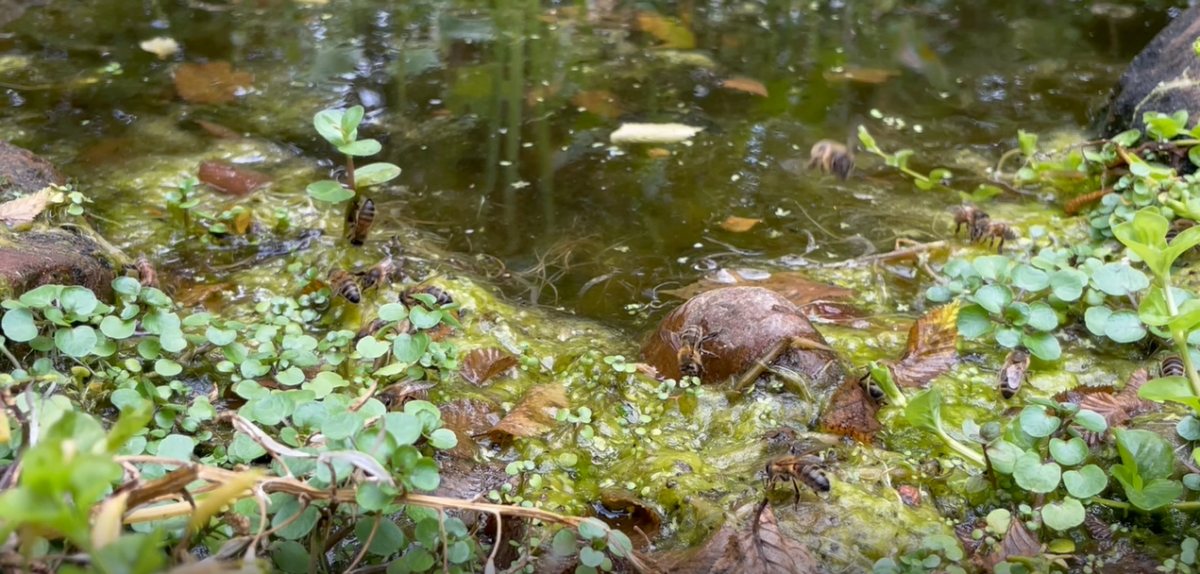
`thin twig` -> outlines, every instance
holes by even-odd
[[[819,265],[823,268],[836,268],[853,267],[859,265],[909,257],[922,253],[945,248],[949,245],[945,240],[922,244],[910,248],[884,253],[869,255],[853,259]]]
[[[365,542],[364,542],[360,551],[354,559],[346,568],[347,571],[352,570],[358,565],[364,557],[376,534],[382,520],[382,515],[377,513],[375,521],[370,534]]]

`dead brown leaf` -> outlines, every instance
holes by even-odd
[[[199,119],[194,119],[193,122],[208,134],[217,139],[240,140],[245,138],[239,133],[231,129],[217,123]]]
[[[203,183],[216,190],[229,195],[240,197],[248,195],[271,182],[270,177],[262,174],[241,169],[225,163],[213,161],[206,161],[201,163],[198,173],[198,179]]]
[[[748,287],[761,287],[779,294],[798,307],[817,301],[835,301],[847,299],[854,294],[852,290],[814,281],[799,273],[790,272],[768,273],[752,270],[735,270],[723,269],[715,272],[697,282],[679,289],[661,291],[662,293],[684,299],[688,299],[698,294],[720,288],[741,286]]]
[[[1040,555],[1042,551],[1040,543],[1034,538],[1019,517],[1014,516],[1011,520],[1009,527],[998,550],[983,559],[989,572],[998,564],[1005,561],[1010,556],[1034,557]]]
[[[442,405],[440,409],[444,427],[454,432],[458,440],[458,444],[450,451],[450,455],[458,458],[473,459],[477,452],[477,444],[472,437],[485,433],[501,420],[496,406],[488,401],[473,399],[461,399]]]
[[[727,89],[736,90],[763,97],[768,97],[769,93],[765,85],[758,81],[750,78],[738,76],[721,81],[721,86]]]
[[[501,441],[509,437],[521,438],[540,435],[556,425],[555,415],[558,409],[567,409],[569,404],[562,385],[553,384],[534,387],[528,391],[520,404],[497,424],[485,433],[495,441]]]
[[[656,510],[633,493],[622,489],[602,489],[597,504],[605,510],[605,521],[612,527],[625,533],[633,542],[635,549],[646,550],[645,540],[655,538],[661,528],[661,518]]]
[[[862,381],[848,377],[831,397],[820,419],[821,428],[828,432],[843,436],[848,436],[865,443],[873,442],[875,435],[882,427],[877,418],[879,406],[868,393]]]
[[[477,386],[482,386],[491,379],[503,373],[516,366],[518,362],[515,357],[497,348],[488,348],[484,349],[476,349],[467,354],[463,360],[460,372],[464,379]]]
[[[47,187],[29,195],[11,200],[0,204],[0,222],[10,225],[24,225],[32,222],[48,205],[62,201],[63,193]]]
[[[865,314],[861,310],[849,304],[825,301],[814,301],[800,306],[801,312],[812,322],[829,324],[862,322],[866,325]]]
[[[725,230],[734,233],[742,233],[748,231],[763,220],[757,219],[743,218],[734,216],[730,216],[719,225]]]
[[[704,544],[674,560],[663,560],[662,571],[677,574],[814,574],[820,571],[819,565],[804,545],[782,534],[771,508],[765,501],[759,505],[750,527],[739,533],[724,525]]]
[[[826,71],[823,75],[827,82],[847,82],[871,84],[880,84],[885,83],[888,79],[900,75],[896,72],[887,70],[871,68],[847,68],[839,72]]]
[[[924,386],[934,379],[949,371],[956,361],[956,345],[958,336],[957,323],[959,302],[937,308],[916,320],[910,330],[905,352],[896,362],[889,362],[895,382],[901,387],[915,387]]]
[[[662,148],[652,148],[647,151],[647,156],[653,159],[664,159],[669,157],[673,154],[670,151]]]
[[[570,100],[573,105],[590,113],[609,119],[619,118],[624,112],[614,94],[604,90],[577,92]]]
[[[176,68],[174,76],[174,84],[181,98],[190,103],[197,104],[227,104],[236,101],[238,92],[249,88],[253,85],[253,76],[247,72],[234,71],[230,62],[210,62],[201,64],[185,63]]]
[[[1149,379],[1149,372],[1143,368],[1132,374],[1124,387],[1118,393],[1111,387],[1077,387],[1061,395],[1065,401],[1080,405],[1081,409],[1090,410],[1099,414],[1105,419],[1109,429],[1126,423],[1133,417],[1156,410],[1160,407],[1156,403],[1142,399],[1137,395],[1138,391]],[[1109,431],[1102,434],[1084,432],[1083,437],[1089,445],[1097,445]]]
[[[638,13],[637,17],[639,29],[651,35],[662,42],[662,47],[683,50],[691,50],[695,48],[695,38],[693,32],[682,25],[657,13],[643,11]]]

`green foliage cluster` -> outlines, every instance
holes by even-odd
[[[958,540],[949,535],[934,535],[923,538],[921,547],[910,552],[896,559],[882,558],[873,564],[873,574],[921,574],[937,572],[944,572],[948,574],[965,574],[965,570],[956,564],[964,559],[964,553]]]
[[[369,164],[355,169],[353,158],[375,155],[383,149],[381,145],[376,139],[358,139],[358,129],[366,113],[362,106],[354,106],[346,110],[328,109],[317,113],[313,120],[314,127],[319,134],[345,156],[347,172],[350,178],[348,187],[334,180],[323,180],[310,184],[307,188],[307,193],[315,199],[335,204],[345,202],[354,198],[357,190],[391,181],[400,175],[401,169],[393,164],[384,162]]]

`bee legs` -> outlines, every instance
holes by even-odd
[[[798,506],[801,498],[801,494],[799,484],[795,477],[791,477],[790,481],[794,487],[795,495],[795,500],[794,504]]]

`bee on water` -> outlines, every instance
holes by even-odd
[[[1010,399],[1017,394],[1023,383],[1031,359],[1029,353],[1022,349],[1015,349],[1008,354],[1003,366],[998,374],[997,384],[1004,399]]]
[[[831,140],[821,140],[812,147],[810,154],[809,168],[818,168],[824,173],[837,175],[840,179],[845,180],[849,177],[853,170],[855,162],[854,154],[846,146]]]
[[[375,207],[372,199],[366,199],[352,212],[348,211],[347,220],[347,227],[351,245],[360,246],[364,244],[369,233],[375,217]]]
[[[677,359],[680,372],[683,376],[702,376],[705,371],[703,364],[704,355],[715,356],[715,354],[702,348],[704,344],[716,338],[719,332],[706,333],[703,327],[693,325],[684,328],[681,332],[673,332],[669,334],[671,345],[677,349]]]
[[[1178,355],[1170,355],[1163,358],[1160,365],[1160,372],[1162,377],[1174,377],[1172,376],[1184,377],[1186,373],[1186,369],[1182,360]]]
[[[396,264],[390,257],[381,261],[364,272],[360,273],[361,285],[361,290],[366,291],[382,284],[392,278],[396,271]]]
[[[814,456],[799,456],[786,455],[774,459],[766,464],[766,486],[768,490],[772,489],[777,482],[790,481],[794,487],[797,504],[800,499],[800,492],[799,483],[802,482],[817,493],[830,492],[831,484],[822,467],[821,460]]]
[[[963,206],[955,210],[954,220],[956,225],[954,233],[957,235],[961,228],[965,226],[972,241],[979,239],[976,235],[981,222],[985,222],[990,219],[989,215],[980,209],[970,206]]]
[[[425,294],[433,297],[435,305],[441,307],[453,304],[453,300],[451,296],[443,290],[435,286],[429,285],[410,288],[402,293],[400,297],[401,302],[407,307],[411,308],[418,304],[420,300],[415,297],[415,295]]]
[[[135,261],[134,266],[138,274],[140,284],[145,287],[157,287],[158,284],[156,270],[145,256],[139,256]]]
[[[986,241],[990,248],[998,239],[997,253],[1001,253],[1006,240],[1011,241],[1018,239],[1019,235],[1007,224],[997,221],[985,221],[980,222],[977,226],[973,234],[977,241]]]
[[[342,297],[351,303],[356,304],[360,303],[361,299],[361,293],[358,285],[352,275],[340,269],[334,269],[329,272],[328,280],[332,293]]]

